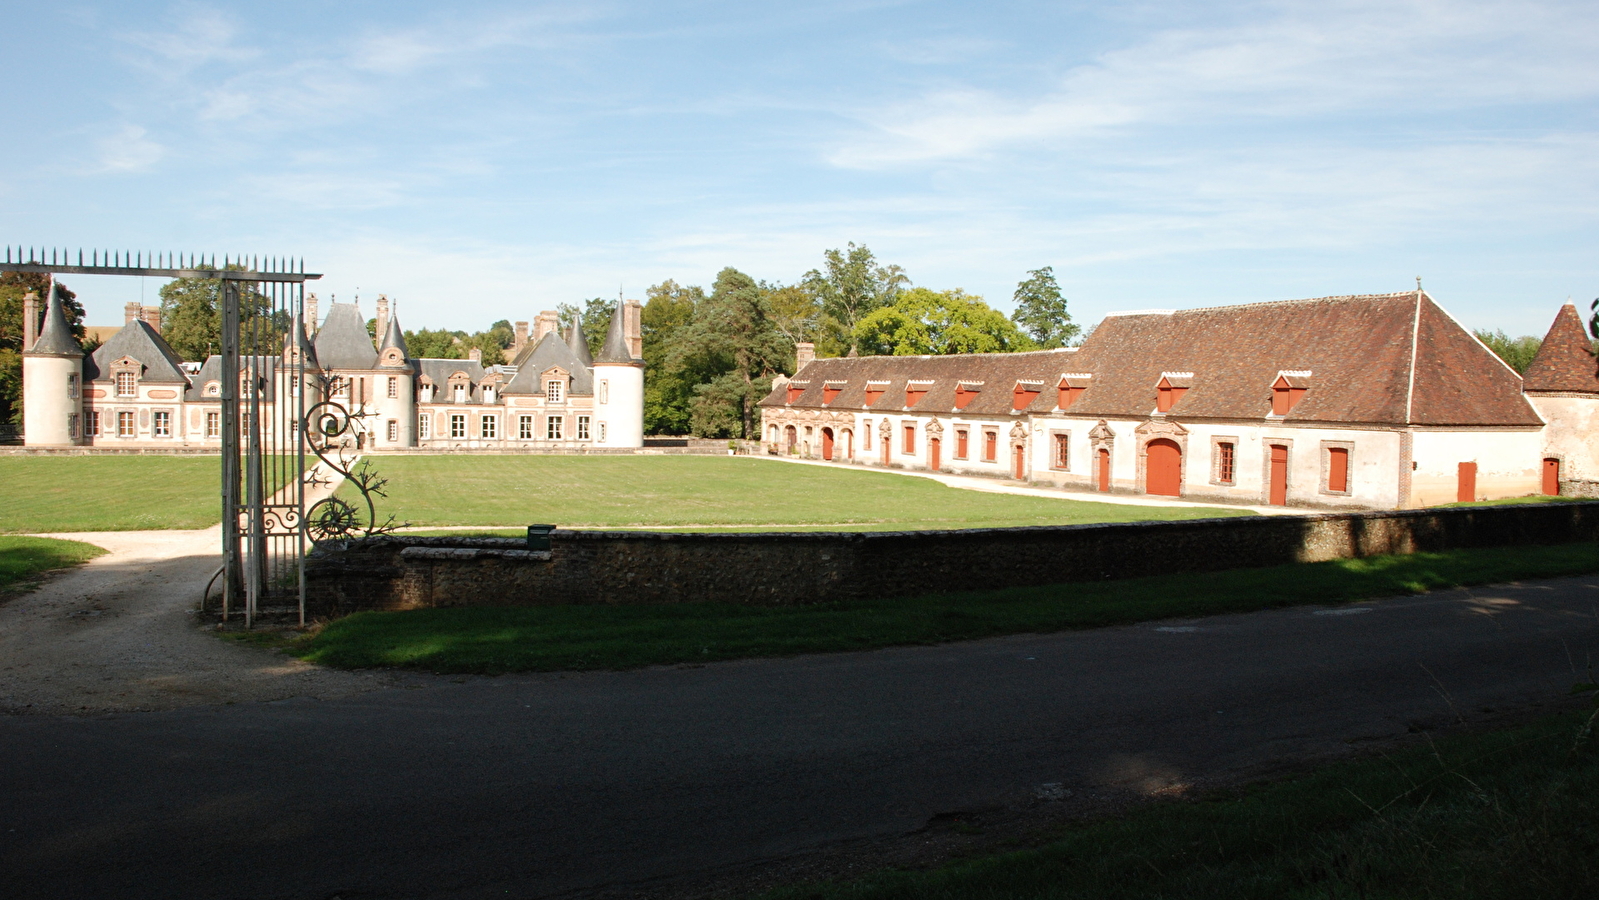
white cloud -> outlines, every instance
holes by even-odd
[[[147,138],[147,131],[142,127],[130,124],[124,126],[114,134],[102,138],[98,143],[99,154],[95,171],[103,173],[129,173],[145,170],[153,166],[165,156],[166,150],[161,144]]]
[[[194,3],[188,3],[175,6],[172,17],[175,21],[173,27],[165,31],[131,31],[124,36],[128,42],[155,55],[161,62],[145,61],[144,66],[149,68],[170,67],[187,70],[218,60],[235,62],[256,57],[260,50],[247,44],[237,44],[234,39],[240,32],[229,18],[214,8]]]

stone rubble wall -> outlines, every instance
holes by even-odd
[[[787,605],[1113,579],[1488,546],[1555,544],[1595,539],[1599,532],[1599,503],[1540,503],[1535,504],[1296,516],[1272,516],[1040,527],[904,532],[703,533],[554,531],[550,551],[530,551],[520,538],[386,537],[363,543],[319,544],[308,564],[308,609],[328,618],[371,609],[393,610],[456,606],[711,602]]]

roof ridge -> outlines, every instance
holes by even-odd
[[[1116,311],[1105,314],[1105,318],[1120,316],[1145,315],[1180,315],[1186,313],[1206,312],[1218,310],[1236,310],[1262,307],[1337,301],[1398,299],[1416,294],[1415,289],[1388,293],[1332,295],[1319,297],[1261,301],[1238,304],[1229,304],[1179,309],[1152,309]],[[1430,295],[1424,291],[1421,293],[1431,299]]]

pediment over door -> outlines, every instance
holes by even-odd
[[[1135,430],[1135,434],[1141,438],[1152,439],[1163,437],[1185,437],[1189,434],[1188,430],[1175,421],[1163,418],[1149,420],[1139,425]]]

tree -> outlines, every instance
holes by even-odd
[[[24,329],[24,298],[30,292],[38,294],[41,312],[48,299],[50,281],[48,275],[36,273],[0,272],[0,431],[21,431],[23,419],[22,360]],[[57,289],[67,321],[74,336],[87,352],[94,349],[92,342],[88,341],[83,323],[84,311],[74,292],[57,281]]]
[[[848,348],[839,338],[840,331],[824,311],[815,293],[802,286],[765,285],[772,312],[774,326],[792,343],[809,342],[814,344],[818,357],[840,356]]]
[[[998,352],[1036,349],[1033,343],[999,312],[988,306],[980,296],[966,294],[962,289],[939,292],[924,288],[913,288],[900,294],[892,305],[877,310],[864,316],[854,330],[854,340],[863,353],[885,355],[940,355],[960,353]]]
[[[461,339],[465,333],[445,330],[422,329],[418,331],[405,331],[404,336],[408,350],[413,358],[452,359],[460,359],[465,357],[465,353],[461,350]]]
[[[774,325],[766,291],[751,277],[731,267],[721,270],[710,295],[697,305],[693,322],[679,330],[667,363],[670,367],[702,372],[718,372],[714,378],[697,384],[689,421],[695,433],[705,436],[735,435],[746,438],[755,433],[754,411],[757,401],[770,391],[772,376],[792,366],[793,349]]]
[[[690,431],[694,386],[714,378],[715,373],[696,370],[680,362],[674,366],[670,357],[678,339],[678,332],[692,323],[698,304],[705,299],[703,290],[698,286],[682,287],[670,279],[648,289],[646,302],[640,312],[645,368],[645,433],[650,434],[685,434]]]
[[[221,350],[222,317],[220,297],[221,279],[177,278],[162,286],[159,293],[161,310],[162,336],[181,360],[202,361]],[[249,283],[242,282],[238,284],[241,320],[241,351],[247,353],[277,354],[282,352],[282,339],[288,323],[287,312],[273,309],[271,300]],[[244,270],[242,265],[232,264],[230,270]]]
[[[582,332],[589,347],[590,355],[597,355],[603,345],[612,314],[618,309],[615,303],[597,297],[586,300],[581,310],[574,304],[561,303],[557,306],[559,329],[563,338],[574,320],[580,321]]]
[[[1530,335],[1510,339],[1502,329],[1491,332],[1484,330],[1477,330],[1473,333],[1506,363],[1518,373],[1524,374],[1541,347],[1541,339]]]
[[[802,277],[801,286],[813,295],[821,309],[823,327],[827,328],[841,344],[850,344],[856,326],[861,318],[873,311],[891,304],[901,291],[911,284],[903,269],[896,265],[879,266],[872,252],[864,245],[858,246],[850,242],[846,250],[833,249],[824,252],[824,270],[811,270]]]
[[[1041,349],[1052,349],[1067,346],[1080,332],[1079,326],[1073,324],[1067,309],[1067,302],[1062,296],[1050,266],[1031,271],[1027,279],[1019,283],[1014,295],[1016,307],[1010,319]]]

